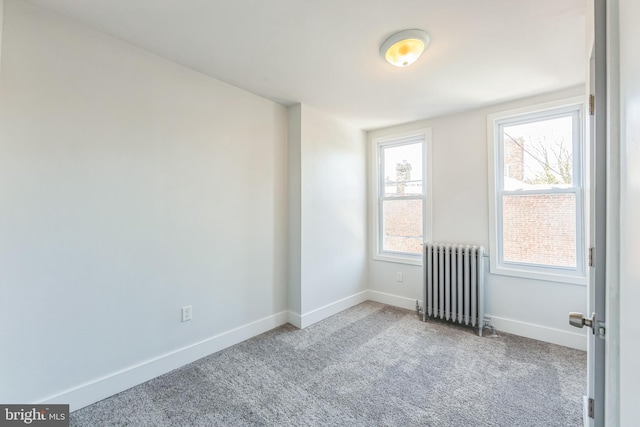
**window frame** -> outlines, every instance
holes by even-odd
[[[494,274],[581,285],[586,285],[585,209],[584,202],[585,180],[584,145],[586,117],[585,119],[584,97],[576,97],[562,100],[490,114],[487,118],[487,127],[489,180],[490,264],[490,272]],[[576,248],[576,268],[518,262],[505,262],[503,258],[503,196],[508,195],[519,196],[536,195],[541,194],[574,194],[575,200]],[[503,127],[568,116],[573,116],[572,144],[573,176],[571,187],[552,187],[548,189],[527,190],[523,189],[509,190],[504,189],[504,165],[502,131]]]
[[[422,252],[415,254],[402,252],[384,251],[382,246],[384,242],[383,229],[383,200],[422,200],[422,212],[423,242],[430,240],[431,226],[431,128],[424,128],[418,130],[393,134],[387,136],[372,138],[372,189],[371,193],[372,207],[371,211],[373,219],[371,229],[373,252],[372,256],[374,260],[422,266],[423,260]],[[384,197],[384,165],[382,153],[385,148],[411,144],[417,142],[422,142],[423,177],[423,190],[422,194],[413,194],[400,196]]]

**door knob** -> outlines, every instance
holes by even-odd
[[[569,321],[570,325],[578,328],[582,328],[585,326],[589,327],[593,329],[596,321],[595,316],[595,312],[591,318],[585,318],[582,313],[572,312],[569,315]]]

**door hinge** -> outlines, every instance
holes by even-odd
[[[590,247],[588,251],[588,265],[591,267],[593,267],[595,263],[595,249],[594,247]]]
[[[589,113],[592,117],[594,115],[595,107],[595,96],[591,94],[590,96],[589,94]]]
[[[588,400],[588,416],[593,419],[595,418],[594,414],[594,410],[595,404],[594,399],[590,398]]]

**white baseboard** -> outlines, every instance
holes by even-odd
[[[586,351],[587,347],[587,337],[582,334],[574,333],[547,327],[494,316],[490,314],[485,315],[491,319],[491,324],[496,330],[538,340]]]
[[[305,328],[311,325],[345,310],[368,300],[369,298],[369,291],[366,290],[326,305],[308,312],[302,315],[290,312],[289,315],[289,323],[301,329]]]
[[[294,326],[299,329],[302,329],[302,316],[298,313],[294,313],[296,312],[288,311],[287,314],[288,323]]]
[[[174,351],[140,363],[86,383],[41,400],[37,403],[58,403],[70,405],[70,410],[74,411],[140,384],[192,362],[206,356],[234,345],[284,324],[288,322],[288,312],[283,311],[206,339]]]
[[[391,294],[375,291],[369,290],[369,300],[385,304],[407,309],[411,310],[415,310],[416,300],[411,298],[403,297]],[[422,305],[422,300],[417,300],[421,307]]]

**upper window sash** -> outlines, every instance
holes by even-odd
[[[425,139],[424,135],[416,135],[414,136],[408,137],[377,143],[377,149],[378,169],[377,173],[378,177],[378,194],[380,199],[413,198],[410,196],[418,196],[414,198],[423,198],[425,193],[426,172],[425,161]],[[422,147],[422,151],[421,158],[423,163],[421,180],[423,184],[421,193],[401,194],[403,195],[397,194],[385,195],[385,161],[384,150],[387,148],[415,144],[420,143]],[[419,180],[411,180],[415,182]]]
[[[583,107],[582,103],[575,103],[573,104],[547,110],[537,111],[529,113],[517,114],[512,116],[496,119],[493,124],[494,128],[493,142],[496,155],[494,162],[497,188],[505,191],[504,176],[504,145],[502,139],[504,132],[504,128],[510,125],[531,123],[565,117],[572,117],[572,139],[571,143],[572,151],[572,184],[559,184],[555,186],[549,186],[548,189],[574,187],[579,188],[584,186],[582,170],[582,158],[583,122],[582,118],[583,112]],[[527,188],[522,191],[529,191]]]

